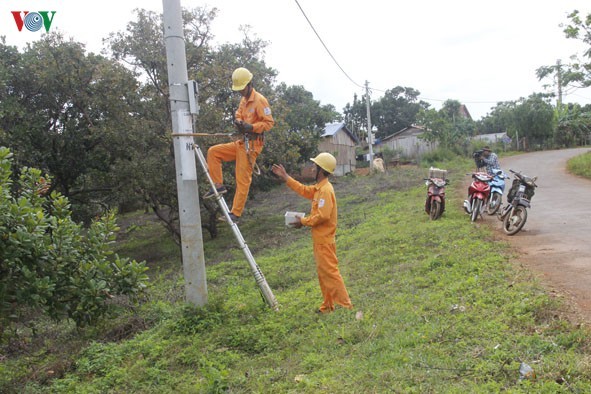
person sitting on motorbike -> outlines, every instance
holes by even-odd
[[[478,168],[485,167],[488,174],[494,176],[494,170],[501,168],[497,155],[491,150],[489,146],[485,146],[483,149],[478,151],[474,153],[474,157],[477,163]]]

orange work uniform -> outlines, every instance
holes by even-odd
[[[236,161],[235,173],[236,183],[236,190],[231,211],[235,216],[240,217],[244,208],[252,180],[253,167],[257,157],[262,151],[264,143],[263,133],[270,130],[275,125],[267,99],[253,88],[249,98],[242,97],[235,115],[236,120],[241,120],[253,126],[253,133],[260,134],[260,138],[250,137],[249,148],[249,153],[247,154],[243,140],[212,146],[208,151],[207,162],[212,180],[217,184],[223,184],[222,162]]]
[[[311,227],[314,254],[319,282],[323,298],[323,302],[319,309],[322,312],[329,312],[335,310],[335,303],[349,309],[353,307],[338,267],[338,262],[336,250],[337,204],[333,186],[326,178],[312,186],[305,186],[289,176],[286,185],[303,197],[312,200],[311,212],[308,216],[301,219],[302,225]]]

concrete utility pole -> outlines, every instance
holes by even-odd
[[[185,284],[185,296],[187,302],[197,306],[204,306],[207,302],[207,289],[200,210],[196,165],[193,147],[194,141],[192,136],[174,136],[173,141],[174,149],[180,225],[183,268]],[[197,111],[195,96],[196,88],[193,82],[189,83],[187,71],[185,45],[180,0],[163,0],[163,18],[169,85],[169,96],[172,119],[172,134],[189,134],[193,132],[193,116]]]
[[[367,119],[368,136],[369,154],[369,163],[370,173],[374,172],[373,171],[373,146],[372,148],[373,143],[372,128],[371,122],[370,107],[370,98],[368,85],[368,81],[365,82],[366,93],[366,97]]]
[[[557,107],[560,108],[562,107],[562,98],[563,94],[562,89],[562,70],[561,61],[559,58],[556,63],[557,88],[558,93],[557,102]]]

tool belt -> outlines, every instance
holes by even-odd
[[[243,133],[249,140],[257,140],[263,142],[264,140],[264,133],[246,132]]]

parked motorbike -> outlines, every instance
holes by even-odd
[[[498,219],[503,221],[503,229],[506,234],[513,235],[520,231],[527,221],[527,208],[531,208],[531,200],[535,192],[537,177],[529,177],[521,173],[510,170],[515,176],[507,197],[508,205],[498,212]]]
[[[468,189],[468,199],[464,201],[464,208],[467,213],[471,215],[471,221],[473,222],[477,220],[478,216],[482,216],[482,212],[484,211],[488,201],[490,193],[490,182],[492,178],[490,175],[485,172],[476,172],[466,175],[471,175],[473,180]]]
[[[487,204],[486,209],[488,215],[494,215],[498,210],[502,204],[502,197],[504,192],[506,175],[501,169],[494,169],[492,178],[490,182],[489,182],[491,190],[490,191],[490,197]]]
[[[439,178],[433,177],[425,178],[427,189],[427,196],[425,206],[425,211],[429,216],[431,220],[437,220],[443,213],[445,209],[445,186],[450,182],[446,179]]]

